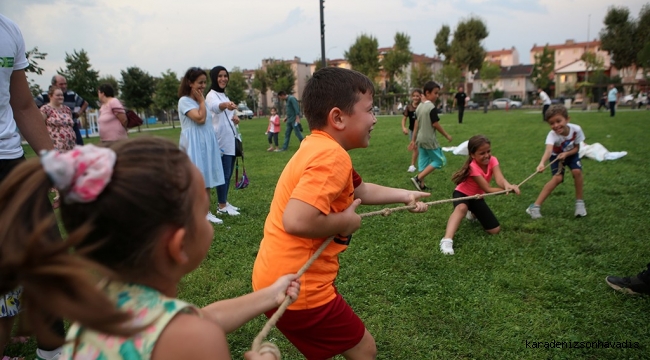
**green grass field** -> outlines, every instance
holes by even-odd
[[[543,219],[533,221],[525,212],[550,176],[548,171],[533,178],[521,188],[522,194],[485,198],[503,226],[500,235],[488,236],[477,223],[463,222],[454,240],[455,256],[443,256],[437,248],[453,205],[437,205],[424,214],[400,212],[387,217],[366,218],[347,251],[342,254],[337,287],[364,322],[377,341],[378,359],[553,359],[576,358],[599,359],[643,359],[650,353],[650,297],[631,297],[614,291],[603,282],[606,275],[635,275],[650,261],[649,230],[650,201],[647,165],[650,152],[650,111],[620,111],[613,120],[608,113],[570,111],[571,121],[583,127],[588,145],[599,142],[611,151],[628,151],[628,156],[607,163],[584,159],[586,218],[574,218],[574,182],[569,176],[542,206]],[[215,225],[215,240],[203,264],[180,283],[178,297],[201,306],[251,291],[250,276],[276,180],[298,145],[293,136],[288,153],[266,153],[266,119],[253,119],[240,124],[247,156],[246,165],[251,184],[246,190],[232,190],[229,201],[242,209],[241,216],[224,218],[225,225]],[[543,151],[548,125],[541,121],[540,111],[516,111],[466,112],[463,125],[457,124],[456,114],[442,116],[441,124],[453,137],[453,146],[476,134],[486,134],[492,141],[492,154],[498,157],[507,180],[516,184],[534,172]],[[393,187],[413,188],[406,170],[410,161],[406,137],[400,132],[399,117],[379,117],[369,148],[350,151],[354,165],[365,181]],[[428,201],[450,198],[454,187],[449,177],[466,159],[447,152],[448,166],[426,178],[432,194]],[[228,337],[234,359],[241,359],[266,319],[260,316]],[[301,355],[275,328],[268,338],[280,347],[285,359],[302,359]],[[582,342],[582,348],[530,348],[533,342]],[[163,135],[177,142],[180,129],[138,133],[131,136]],[[32,354],[33,344],[8,346],[8,355]],[[600,348],[605,342],[627,342],[640,348]],[[361,206],[361,213],[382,208]]]

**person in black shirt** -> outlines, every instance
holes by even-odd
[[[458,120],[459,124],[462,124],[465,106],[467,95],[464,91],[464,90],[463,86],[460,86],[454,98],[452,107],[454,107],[458,104]]]
[[[419,89],[414,89],[411,94],[412,103],[408,104],[404,109],[402,121],[402,131],[404,135],[409,135],[409,142],[413,140],[412,137],[415,122],[416,118],[415,111],[421,101],[422,91]],[[415,164],[418,157],[418,151],[416,147],[412,152],[411,163],[407,171],[410,172],[415,172],[416,170]],[[408,129],[406,126],[406,122],[407,118],[409,121]]]

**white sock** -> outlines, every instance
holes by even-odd
[[[50,359],[54,357],[62,352],[62,347],[60,347],[53,350],[48,351],[37,348],[36,353],[38,357],[45,359]]]

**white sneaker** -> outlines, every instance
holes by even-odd
[[[468,211],[465,217],[467,220],[472,221],[477,221],[477,219],[474,214],[470,211]]]
[[[443,238],[440,243],[440,249],[443,254],[448,255],[454,255],[453,243],[453,239]]]
[[[220,214],[226,214],[231,216],[235,216],[240,215],[240,213],[232,208],[227,206],[223,208],[220,208],[216,211]]]
[[[236,207],[231,204],[227,202],[226,205],[226,207],[230,207],[232,209],[236,211],[238,211],[241,209],[237,207]]]
[[[218,218],[213,214],[210,212],[209,211],[206,217],[207,220],[213,223],[219,224],[223,224],[223,220],[222,220]]]
[[[587,215],[587,214],[584,202],[583,200],[577,200],[575,206],[575,217],[583,217]]]
[[[416,169],[414,165],[410,165],[407,171],[407,172],[412,173],[416,171]]]
[[[56,349],[51,351],[44,351],[39,348],[37,348],[36,353],[36,360],[57,360],[61,359],[62,347],[60,347]],[[49,356],[46,354],[50,354]]]

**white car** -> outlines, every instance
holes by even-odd
[[[492,102],[492,108],[495,109],[505,109],[507,104],[508,109],[514,109],[521,108],[522,104],[520,101],[510,100],[512,99],[506,98],[497,98],[499,99],[494,99]]]
[[[245,102],[241,102],[238,106],[236,111],[236,115],[241,119],[252,119],[254,114],[252,110],[249,109]]]
[[[642,104],[646,104],[648,100],[646,94],[642,92],[640,98],[638,95],[636,96],[633,94],[629,94],[623,97],[621,101],[621,103],[628,105],[632,105],[633,103]]]

